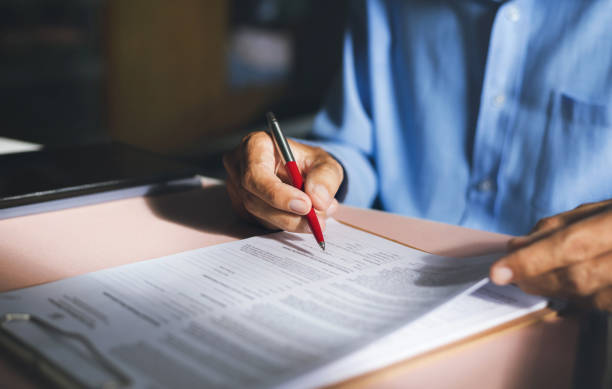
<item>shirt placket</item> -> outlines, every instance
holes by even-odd
[[[496,14],[492,28],[488,51],[475,135],[470,182],[467,195],[467,205],[462,223],[464,225],[477,228],[489,225],[494,215],[496,197],[499,193],[498,176],[511,129],[513,116],[517,110],[520,74],[522,69],[525,49],[525,14],[527,10],[527,1],[512,1],[502,5]]]

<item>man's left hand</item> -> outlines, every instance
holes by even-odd
[[[512,239],[509,243],[510,253],[501,259],[492,266],[490,274],[492,281],[500,285],[515,283],[527,293],[555,297],[567,298],[600,310],[612,311],[612,200],[583,205],[573,210],[540,220],[529,235]]]

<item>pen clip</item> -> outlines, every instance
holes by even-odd
[[[272,112],[268,112],[266,116],[268,123],[268,127],[277,149],[282,158],[284,163],[286,164],[289,162],[294,162],[295,160],[290,147],[286,139],[281,130],[278,122],[275,116]]]

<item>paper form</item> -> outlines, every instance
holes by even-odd
[[[304,388],[313,388],[340,382],[349,378],[365,374],[476,334],[547,307],[547,300],[541,297],[526,294],[513,286],[499,286],[489,283],[470,294],[458,297],[393,333],[365,347],[350,355],[296,379],[285,383],[282,387],[295,389]]]
[[[110,269],[0,295],[0,312],[33,312],[67,330],[81,333],[89,338],[103,354],[118,364],[134,381],[134,387],[269,387],[283,384],[323,367],[406,325],[453,298],[471,292],[484,283],[493,257],[454,259],[430,255],[333,221],[327,227],[327,251],[321,251],[310,234],[277,233],[219,245]],[[43,353],[74,370],[79,370],[78,361],[87,366],[88,360],[80,353],[80,360],[59,347],[45,346],[44,334],[16,324],[10,330],[27,342],[41,347]]]

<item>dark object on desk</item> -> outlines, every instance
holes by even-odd
[[[69,148],[48,149],[40,151],[0,155],[0,219],[88,204],[128,197],[144,195],[152,191],[159,192],[160,187],[171,187],[177,184],[196,184],[197,168],[180,163],[149,152],[118,143],[108,143]]]

